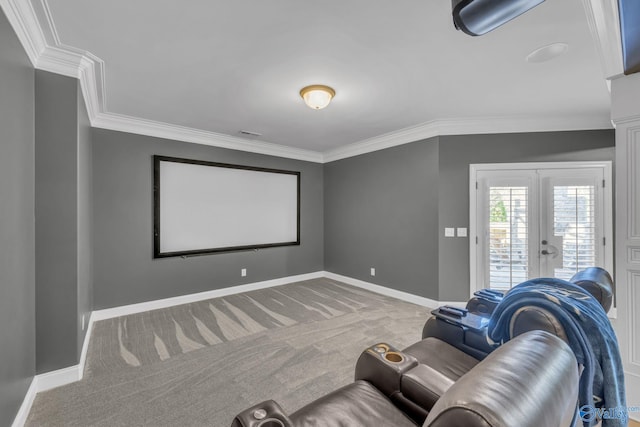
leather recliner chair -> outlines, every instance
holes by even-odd
[[[523,426],[532,425],[569,426],[576,409],[579,368],[572,352],[563,341],[566,337],[559,322],[537,307],[527,307],[514,315],[511,324],[511,340],[497,349],[486,339],[488,320],[501,295],[485,291],[468,303],[463,316],[456,309],[438,308],[424,326],[422,340],[401,351],[386,344],[378,344],[364,351],[357,362],[355,383],[338,390],[287,416],[275,402],[267,401],[242,412],[234,421],[233,427],[362,426],[376,425],[475,426]],[[571,281],[590,292],[607,312],[612,302],[612,279],[604,269],[591,268],[577,274]],[[555,356],[568,350],[571,355],[570,369],[556,367],[556,359],[564,361],[564,356]],[[550,395],[553,402],[560,401],[563,409],[539,409],[552,404],[546,400]],[[565,400],[565,385],[576,392],[571,399]],[[533,399],[541,407],[537,409],[526,403]],[[535,378],[545,378],[544,384],[536,383]],[[535,383],[538,390],[529,388]],[[554,380],[563,377],[559,383]]]
[[[421,401],[426,402],[426,407],[415,408],[400,398],[399,402],[405,411],[426,416],[428,410],[458,379],[471,370],[497,347],[487,339],[487,327],[490,316],[502,297],[499,293],[482,291],[467,303],[465,316],[455,317],[455,310],[450,314],[446,311],[441,315],[442,308],[434,311],[434,315],[426,322],[423,331],[423,339],[406,348],[402,352],[415,358],[421,367],[411,375],[425,386],[420,389],[424,395]],[[511,317],[510,326],[510,339],[533,330],[547,331],[567,342],[567,337],[563,327],[553,315],[543,308],[535,306],[524,306]],[[593,295],[606,312],[611,308],[613,293],[613,281],[607,271],[598,267],[592,267],[579,272],[569,280]]]
[[[431,409],[423,424],[408,416],[395,405],[392,400],[379,390],[380,384],[374,386],[371,382],[361,379],[327,395],[289,415],[274,401],[263,402],[242,412],[233,420],[232,427],[357,427],[382,426],[413,427],[419,425],[434,427],[504,427],[508,426],[529,427],[537,426],[556,427],[570,426],[575,413],[578,390],[578,371],[576,359],[566,343],[549,333],[542,331],[531,331],[510,341],[493,352],[454,384],[442,395]],[[405,376],[410,374],[416,365],[403,372],[401,368],[396,371],[397,376],[389,376],[390,384],[382,384],[382,387],[401,387]]]

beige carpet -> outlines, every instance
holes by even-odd
[[[308,281],[101,321],[94,324],[83,381],[38,394],[26,426],[229,426],[234,415],[245,408],[266,399],[276,399],[287,411],[292,411],[329,392],[352,381],[355,363],[362,350],[375,342],[385,341],[402,348],[420,339],[421,329],[431,310],[326,279]]]

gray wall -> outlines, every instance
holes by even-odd
[[[36,116],[35,138],[36,146],[35,162],[36,166],[36,331],[36,370],[40,373],[71,366],[77,364],[85,333],[82,327],[82,316],[91,310],[92,287],[91,266],[92,243],[91,176],[91,147],[89,122],[77,79],[38,70],[35,76]]]
[[[323,270],[323,166],[319,164],[267,156],[100,129],[93,129],[94,261],[94,308],[99,309],[199,292],[270,279]],[[152,158],[153,154],[247,165],[301,171],[301,245],[251,251],[215,254],[184,259],[180,258],[152,259],[152,252]],[[248,276],[240,278],[240,268],[247,268]]]
[[[77,163],[77,80],[72,78],[37,70],[35,79],[36,99],[36,250],[37,373],[42,373],[76,364],[77,332],[76,326],[78,265],[77,260]]]
[[[4,13],[0,9],[0,344],[0,426],[11,426],[35,372],[35,350],[34,273],[35,269],[34,228],[34,74],[32,66]]]
[[[370,153],[325,164],[325,270],[378,284],[432,299],[438,299],[438,137],[427,140]],[[376,268],[376,277],[370,276],[370,267]]]
[[[441,301],[466,301],[469,296],[469,238],[444,238],[444,227],[469,227],[469,165],[473,163],[491,163],[549,161],[614,160],[614,132],[610,130],[594,131],[454,136],[443,136],[325,164],[325,266],[326,270]],[[377,267],[376,278],[369,275],[369,267]]]
[[[77,226],[78,233],[77,252],[78,259],[77,298],[78,305],[77,310],[77,353],[79,358],[86,334],[90,314],[93,308],[93,192],[92,147],[90,123],[83,96],[78,81],[77,94],[78,132],[77,141],[78,147],[77,200],[78,206],[77,217],[78,221]]]
[[[477,135],[451,136],[440,136],[439,185],[439,254],[440,258],[439,281],[441,301],[466,301],[469,296],[469,238],[444,238],[444,227],[469,227],[469,165],[475,163],[553,162],[558,161],[614,160],[615,135],[613,130],[593,131]]]

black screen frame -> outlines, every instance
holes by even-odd
[[[216,162],[157,155],[153,155],[153,259],[176,257],[187,257],[229,252],[246,251],[277,247],[292,246],[299,246],[301,241],[300,237],[301,199],[301,172],[295,171]],[[233,169],[291,175],[296,176],[297,187],[296,220],[296,240],[294,241],[223,247],[219,247],[181,251],[161,252],[160,201],[160,191],[161,187],[160,172],[161,162],[170,162]]]

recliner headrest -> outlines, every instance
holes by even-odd
[[[567,334],[563,326],[554,315],[544,308],[535,306],[526,306],[517,310],[510,319],[509,332],[510,339],[530,331],[539,330],[548,332],[558,337],[564,341],[568,342]]]
[[[613,280],[607,271],[599,267],[591,267],[576,273],[569,281],[581,287],[595,297],[601,305],[607,313],[611,307],[613,299]]]
[[[531,427],[543,426],[550,427],[570,426],[576,410],[579,377],[577,362],[570,347],[560,339],[545,331],[531,331],[517,337],[497,349],[451,386],[436,402],[422,427],[496,427],[508,426]]]

